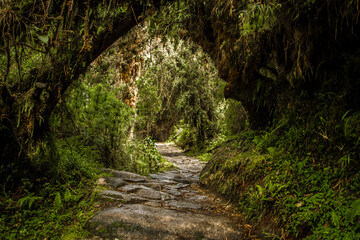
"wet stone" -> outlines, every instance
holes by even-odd
[[[125,178],[124,180],[128,181],[126,182],[135,183],[144,183],[148,180],[147,179],[141,178]]]
[[[167,179],[161,180],[160,178],[159,183],[159,184],[163,185],[172,184],[177,184],[177,182],[172,180]]]
[[[170,172],[166,174],[149,174],[150,177],[154,179],[169,180],[173,179],[174,176]]]

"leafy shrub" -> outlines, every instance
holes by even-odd
[[[57,149],[59,153],[60,157],[59,163],[57,169],[59,174],[63,176],[67,179],[72,179],[77,176],[79,177],[79,175],[89,177],[94,174],[93,170],[97,165],[97,161],[100,156],[100,152],[93,146],[89,146],[85,145],[80,136],[74,136],[69,138],[61,139],[57,140]]]
[[[131,150],[132,164],[128,164],[128,170],[141,174],[146,175],[150,173],[167,170],[174,167],[173,165],[163,158],[161,154],[157,151],[154,140],[149,137],[142,140],[138,140],[133,142],[130,146],[131,146]]]
[[[77,159],[84,159],[78,163],[86,167],[86,161],[97,161],[102,162],[105,166],[118,168],[124,165],[124,161],[128,158],[125,147],[132,121],[133,110],[117,97],[117,89],[107,84],[99,82],[92,83],[89,75],[84,81],[74,88],[70,90],[67,94],[66,100],[58,106],[58,111],[53,116],[53,127],[60,140],[58,144],[63,155],[63,164],[69,164]]]

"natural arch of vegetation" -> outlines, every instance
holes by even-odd
[[[212,186],[234,201],[246,202],[245,211],[270,212],[284,216],[285,221],[295,216],[291,226],[285,230],[301,237],[330,225],[335,234],[347,234],[345,225],[353,226],[358,216],[358,195],[354,194],[358,181],[359,160],[360,86],[360,54],[359,0],[321,0],[303,1],[289,0],[222,1],[212,0],[208,1],[166,0],[159,1],[97,0],[29,0],[15,1],[5,0],[0,2],[0,109],[0,184],[16,187],[20,184],[22,175],[30,175],[38,169],[32,158],[52,146],[52,134],[48,123],[56,107],[64,98],[66,91],[88,71],[92,63],[117,42],[121,53],[128,54],[131,61],[133,55],[139,54],[138,47],[143,44],[141,37],[131,43],[120,40],[130,32],[147,26],[146,39],[179,41],[188,40],[200,47],[209,56],[216,67],[219,77],[225,81],[224,97],[238,100],[246,111],[249,124],[248,132],[238,137],[236,144],[226,146],[233,154],[221,159],[226,152],[217,152],[216,148],[211,150],[215,156],[204,169],[204,183]],[[326,200],[327,211],[320,208],[322,196],[329,196],[355,212],[354,214],[336,208],[334,202]],[[157,122],[159,129],[170,128],[171,122],[162,121]],[[134,75],[137,69],[124,66],[122,76],[131,70]],[[123,99],[129,105],[133,104],[131,96]],[[247,156],[255,151],[260,157]],[[310,210],[316,213],[312,219],[309,214]],[[305,203],[310,205],[308,209],[301,208]],[[242,170],[243,178],[235,175]],[[106,150],[104,156],[110,156],[111,152]],[[247,179],[253,179],[251,183],[245,185]],[[355,226],[350,234],[357,234]],[[295,184],[304,187],[292,189]],[[291,207],[282,203],[291,202]],[[246,152],[236,152],[240,148]],[[285,223],[279,220],[278,225]]]
[[[4,1],[2,5],[2,41],[3,81],[1,85],[2,107],[2,125],[8,130],[3,130],[2,156],[9,160],[24,155],[32,143],[44,137],[51,112],[70,84],[76,80],[98,56],[120,37],[151,15],[156,14],[153,21],[161,31],[167,30],[171,34],[179,34],[183,38],[191,38],[205,50],[214,60],[220,75],[227,83],[224,96],[240,100],[249,114],[250,124],[255,128],[263,128],[270,125],[274,118],[293,105],[296,98],[305,90],[311,95],[327,87],[324,78],[330,74],[337,78],[338,71],[324,66],[341,66],[352,53],[357,44],[357,9],[349,3],[336,2],[323,4],[321,0],[310,4],[288,2],[264,3],[258,2],[252,3],[227,1],[223,3],[212,1],[206,4],[175,1],[176,8],[167,7],[172,1],[151,2],[101,1],[82,2],[78,1],[21,1],[17,3]],[[48,64],[40,66],[24,66],[23,61],[34,52],[46,59]],[[348,106],[353,109],[358,102],[355,95],[345,89]],[[160,19],[177,16],[175,25],[171,30],[168,22]],[[309,11],[303,11],[303,6],[309,6]],[[327,45],[322,44],[327,39]]]

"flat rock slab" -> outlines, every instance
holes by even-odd
[[[156,200],[166,200],[173,199],[173,197],[169,194],[164,192],[158,191],[148,187],[142,185],[130,184],[120,188],[120,190],[125,192],[132,193],[133,193],[142,198],[144,198]]]
[[[168,188],[163,189],[163,191],[171,195],[176,196],[181,196],[183,193],[183,191],[179,191],[178,189],[175,189],[167,187]]]
[[[171,207],[174,207],[180,209],[192,209],[197,210],[202,208],[203,207],[199,204],[187,202],[174,200],[169,200],[171,201],[167,201],[167,205]]]
[[[126,185],[120,188],[121,191],[133,193],[136,192],[141,189],[152,189],[150,188],[142,185],[134,184],[128,184],[130,185]]]
[[[143,198],[142,198],[138,196],[129,194],[116,191],[108,190],[102,190],[100,193],[100,195],[104,197],[108,197],[114,199],[122,200],[124,202],[133,203],[144,202],[148,200]]]
[[[195,196],[190,196],[187,198],[189,201],[198,202],[198,203],[203,202],[210,201],[210,198],[206,196],[202,195],[193,195]]]
[[[154,179],[166,180],[170,180],[174,178],[174,174],[173,174],[170,172],[169,172],[166,174],[162,173],[158,174],[149,174],[150,177]]]
[[[141,190],[137,191],[136,195],[143,198],[158,200],[167,200],[172,199],[174,198],[170,195],[166,193],[158,191],[151,189],[139,189]]]
[[[129,204],[118,208],[111,208],[98,214],[89,221],[88,225],[88,229],[95,234],[100,232],[102,237],[134,240],[139,239],[149,240],[158,239],[214,239],[219,239],[238,240],[243,238],[242,234],[236,230],[236,228],[230,220],[222,216],[212,217],[205,215],[186,212],[185,213],[167,209],[163,209],[137,204]]]
[[[103,169],[101,169],[101,171],[106,172],[112,174],[117,178],[120,178],[126,181],[135,182],[146,182],[147,180],[147,178],[143,176],[134,173],[123,171],[119,171],[107,168]]]
[[[194,182],[196,182],[199,180],[195,179],[187,179],[179,178],[175,178],[174,181],[185,184],[190,184]]]
[[[161,208],[163,205],[162,201],[146,201],[148,202],[144,202],[143,205],[145,205],[153,207]]]
[[[123,186],[127,184],[125,181],[120,178],[117,178],[105,176],[106,177],[102,177],[105,179],[106,184],[114,188],[117,188]]]
[[[163,181],[163,182],[166,181],[169,183],[176,183],[191,184],[192,182],[196,182],[198,181],[198,177],[194,177],[184,178],[184,176],[183,175],[175,174],[171,172],[166,172],[168,173],[156,174],[150,174],[149,176],[153,178],[153,179],[157,179]]]
[[[164,187],[162,187],[166,184],[160,184],[156,182],[147,182],[145,183],[141,183],[142,186],[143,184],[143,186],[151,188],[155,190],[161,191]]]
[[[178,182],[168,179],[157,179],[159,182],[159,184],[164,185],[175,184],[179,183]]]

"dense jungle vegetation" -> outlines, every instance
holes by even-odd
[[[360,147],[360,32],[358,0],[240,0],[177,1],[127,0],[2,0],[0,4],[0,212],[0,239],[72,239],[86,237],[85,224],[98,206],[94,185],[100,168],[108,167],[145,174],[172,168],[155,149],[155,141],[173,141],[201,159],[208,162],[201,175],[201,183],[228,198],[254,228],[270,239],[360,239]]]

